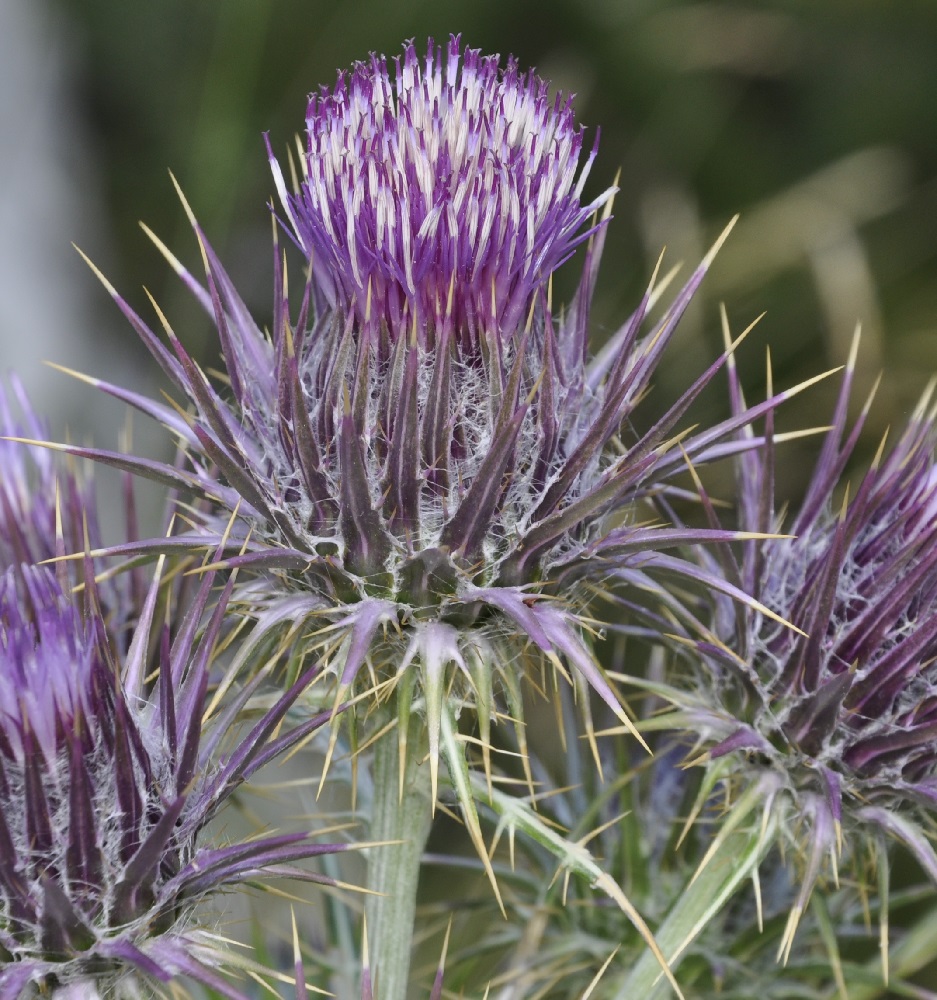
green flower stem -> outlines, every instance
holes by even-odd
[[[400,794],[399,748],[396,729],[387,733],[374,745],[372,840],[392,843],[370,849],[367,889],[380,895],[368,896],[366,910],[370,961],[376,996],[383,1000],[407,1000],[409,967],[413,948],[413,928],[421,860],[432,822],[432,804],[428,763],[420,764],[422,726],[411,725],[407,747],[402,798]]]

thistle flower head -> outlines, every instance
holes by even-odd
[[[337,848],[312,844],[307,833],[270,836],[220,847],[199,843],[203,828],[242,780],[304,734],[296,730],[270,741],[269,737],[300,690],[289,691],[224,761],[212,758],[224,729],[201,729],[208,672],[222,617],[218,610],[197,639],[209,592],[204,586],[171,644],[164,634],[158,689],[150,697],[143,688],[143,668],[157,596],[158,579],[150,593],[127,662],[116,665],[100,616],[90,607],[78,609],[47,568],[19,565],[0,575],[0,999],[9,1000],[60,989],[123,995],[136,980],[167,981],[177,975],[188,975],[233,998],[241,995],[214,970],[224,957],[193,917],[198,902],[220,886],[264,873],[290,861]],[[323,720],[312,720],[299,729],[311,732]]]
[[[443,331],[465,337],[494,332],[510,337],[522,326],[534,294],[592,230],[587,221],[611,197],[609,190],[586,206],[579,202],[597,147],[579,171],[584,130],[576,127],[570,98],[550,95],[548,85],[531,72],[522,73],[512,57],[502,69],[499,58],[461,47],[459,37],[451,36],[445,53],[430,40],[423,60],[411,42],[396,63],[393,80],[385,58],[373,55],[310,98],[307,113],[307,142],[299,191],[289,195],[275,159],[274,174],[297,240],[310,260],[318,291],[329,308],[354,317],[361,328],[375,334],[384,326],[393,338],[406,337],[414,327],[421,343]]]
[[[712,766],[742,793],[758,773],[774,776],[764,788],[787,820],[781,827],[796,845],[805,871],[782,952],[787,955],[795,927],[828,853],[834,858],[846,847],[852,860],[862,863],[866,844],[874,849],[883,831],[904,842],[937,882],[937,857],[922,824],[922,812],[937,805],[937,521],[937,479],[934,474],[935,415],[926,395],[900,438],[839,505],[833,495],[858,437],[867,410],[847,434],[846,411],[855,358],[854,347],[833,420],[802,506],[790,522],[789,535],[765,541],[732,566],[731,576],[770,611],[771,617],[749,607],[718,604],[711,637],[697,644],[703,673],[669,692],[682,723],[700,733]],[[747,530],[781,529],[773,511],[773,450],[769,428],[767,451],[739,456],[740,523]]]
[[[158,242],[174,269],[216,320],[226,371],[224,387],[212,384],[164,321],[171,350],[108,285],[113,297],[193,409],[192,416],[100,383],[166,424],[182,442],[188,462],[174,466],[71,448],[203,497],[185,534],[114,552],[223,547],[229,565],[254,574],[238,591],[257,619],[254,644],[245,644],[243,662],[274,629],[300,630],[338,679],[336,701],[372,690],[372,705],[397,688],[401,740],[414,704],[425,714],[433,778],[437,769],[443,715],[474,705],[485,755],[499,695],[513,718],[521,719],[524,663],[550,664],[572,680],[588,717],[590,688],[630,727],[617,695],[593,656],[586,621],[591,600],[621,586],[653,592],[656,574],[707,576],[664,548],[733,534],[662,527],[648,499],[667,491],[688,457],[701,463],[725,453],[719,440],[787,396],[782,394],[711,429],[674,439],[677,422],[725,359],[719,358],[658,421],[643,431],[621,435],[646,392],[661,354],[726,233],[656,322],[647,318],[667,282],[654,278],[634,313],[594,358],[588,357],[589,309],[610,210],[610,191],[583,207],[575,168],[581,142],[568,101],[550,101],[537,78],[468,51],[460,65],[458,41],[451,41],[445,65],[433,47],[422,68],[408,46],[392,86],[383,60],[376,58],[312,102],[303,177],[291,195],[273,167],[295,239],[312,261],[296,318],[292,318],[281,254],[276,246],[273,318],[269,334],[259,330],[191,213],[206,268],[205,288]],[[554,314],[548,288],[549,272],[588,234],[582,278],[570,308]],[[602,219],[586,222],[603,205]]]

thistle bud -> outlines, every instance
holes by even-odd
[[[762,806],[780,818],[779,829],[797,843],[802,876],[781,955],[789,954],[794,931],[828,858],[835,878],[838,857],[844,853],[861,879],[865,862],[886,834],[906,844],[931,879],[937,882],[937,859],[928,830],[937,798],[937,480],[934,475],[935,417],[928,392],[894,446],[879,457],[840,504],[833,497],[858,438],[871,399],[854,427],[847,429],[846,412],[855,359],[854,346],[833,420],[802,504],[787,524],[774,516],[772,432],[764,453],[748,452],[738,458],[741,528],[786,533],[752,547],[743,561],[730,563],[737,585],[759,600],[768,613],[717,601],[710,637],[694,646],[698,653],[687,675],[665,693],[679,707],[674,720],[698,734],[706,757],[739,797],[768,774],[770,797]],[[880,881],[887,888],[887,858],[879,858]],[[732,398],[742,398],[734,380]]]

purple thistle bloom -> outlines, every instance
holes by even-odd
[[[38,992],[79,990],[79,996],[122,995],[137,980],[167,982],[179,974],[191,977],[232,998],[242,994],[217,973],[225,958],[209,935],[198,932],[195,906],[219,887],[269,874],[330,881],[292,867],[292,861],[342,849],[341,845],[316,845],[308,832],[269,836],[219,847],[199,843],[201,831],[239,784],[265,763],[315,730],[325,719],[315,718],[273,739],[272,734],[310,676],[303,676],[225,757],[217,754],[228,725],[257,685],[251,685],[204,731],[205,694],[228,593],[201,628],[211,588],[210,574],[171,639],[166,626],[159,647],[159,680],[151,695],[142,686],[159,586],[154,580],[127,661],[118,666],[94,603],[94,580],[87,581],[88,605],[77,609],[48,568],[19,565],[0,575],[0,999],[13,1000]]]
[[[38,563],[66,552],[84,551],[86,529],[91,546],[100,545],[90,484],[81,483],[73,474],[57,471],[51,452],[39,447],[27,447],[13,439],[30,439],[40,441],[47,437],[46,427],[33,410],[19,381],[13,378],[9,395],[0,386],[0,469],[4,470],[0,483],[0,570],[17,563]],[[56,514],[57,493],[62,526],[61,532],[57,531]]]
[[[788,525],[774,513],[774,452],[770,422],[765,450],[738,456],[739,527],[753,531],[787,530],[791,534],[750,546],[742,563],[721,552],[728,577],[796,629],[748,608],[717,601],[715,624],[707,641],[696,643],[695,678],[662,692],[678,706],[677,724],[698,732],[708,758],[744,791],[760,772],[767,794],[788,819],[787,833],[797,832],[804,872],[782,951],[788,954],[796,926],[827,856],[848,849],[850,858],[861,863],[865,847],[883,830],[906,844],[936,883],[937,859],[922,813],[937,806],[937,484],[934,455],[937,433],[929,391],[889,454],[878,459],[839,508],[832,498],[859,436],[869,406],[847,434],[846,414],[858,340],[847,366],[836,410],[804,501]],[[737,408],[742,406],[740,388],[733,372],[730,389]],[[707,564],[717,556],[701,552]]]
[[[497,331],[510,338],[522,327],[534,293],[593,231],[587,221],[611,198],[611,188],[586,206],[579,200],[597,150],[598,134],[586,164],[577,177],[584,130],[575,126],[571,100],[558,94],[551,100],[548,85],[531,72],[521,73],[513,57],[502,70],[498,59],[468,48],[462,55],[459,37],[451,36],[446,55],[430,41],[422,64],[412,43],[395,62],[395,80],[389,76],[386,59],[375,55],[339,76],[334,89],[311,95],[307,113],[307,147],[299,193],[288,195],[279,167],[270,155],[278,188],[298,241],[312,265],[317,288],[327,308],[353,317],[374,336],[386,325],[393,340],[415,328],[420,344],[434,336],[472,338]]]
[[[624,434],[669,340],[721,242],[721,238],[657,322],[646,317],[661,291],[654,280],[636,310],[595,357],[588,357],[589,315],[613,189],[579,206],[587,166],[577,175],[582,142],[568,100],[551,100],[539,79],[460,47],[454,37],[444,60],[431,44],[424,64],[409,45],[391,83],[385,61],[375,57],[310,101],[308,149],[298,192],[287,194],[276,162],[272,166],[296,240],[312,261],[297,318],[292,322],[280,249],[276,245],[273,317],[269,335],[256,325],[193,217],[207,272],[205,288],[157,241],[177,273],[217,322],[227,385],[216,389],[165,322],[171,351],[105,280],[106,287],[193,410],[193,417],[99,381],[98,386],[162,421],[181,441],[189,459],[184,468],[76,447],[67,450],[134,471],[204,500],[190,531],[172,538],[114,548],[112,554],[224,547],[228,564],[256,574],[238,593],[257,616],[256,644],[275,629],[303,629],[339,679],[336,698],[387,682],[401,686],[399,738],[405,739],[411,704],[423,696],[434,782],[445,693],[475,706],[486,755],[496,695],[505,695],[511,717],[522,719],[521,679],[525,661],[553,663],[573,678],[584,714],[593,689],[630,728],[617,694],[595,659],[583,621],[596,594],[618,586],[654,590],[656,571],[723,589],[724,581],[663,550],[703,541],[734,539],[738,533],[659,526],[653,502],[685,468],[685,455],[699,464],[739,449],[721,440],[794,393],[783,393],[712,428],[676,439],[676,424],[726,359],[719,359],[645,432]],[[556,316],[548,292],[551,271],[586,240],[583,277],[570,307]]]

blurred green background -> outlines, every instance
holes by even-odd
[[[161,0],[147,4],[113,0],[55,0],[67,17],[69,46],[74,50],[74,106],[87,131],[106,206],[110,242],[99,255],[111,280],[139,305],[145,283],[165,307],[185,340],[194,346],[209,333],[136,225],[143,218],[193,266],[197,250],[166,173],[171,169],[261,321],[267,312],[271,279],[267,201],[273,193],[260,135],[267,130],[280,153],[303,126],[305,94],[372,50],[396,55],[403,40],[460,31],[471,46],[515,56],[566,91],[576,92],[579,117],[590,129],[601,124],[603,141],[589,187],[596,192],[622,170],[595,313],[596,339],[625,319],[664,244],[670,260],[694,264],[731,215],[742,213],[738,225],[686,321],[657,384],[660,403],[673,397],[720,347],[718,304],[724,301],[736,331],[765,309],[768,313],[740,356],[751,393],[763,391],[765,345],[770,345],[778,382],[786,385],[842,362],[856,321],[863,323],[860,396],[883,368],[885,377],[865,445],[906,415],[937,362],[937,3],[836,0],[762,3],[644,0],[463,0],[457,2],[354,0],[339,4],[307,0]],[[834,383],[803,398],[781,422],[794,426],[825,422]],[[121,319],[102,308],[101,337],[127,337]],[[791,446],[787,489],[798,490],[803,446]],[[81,232],[62,234],[84,245]]]

